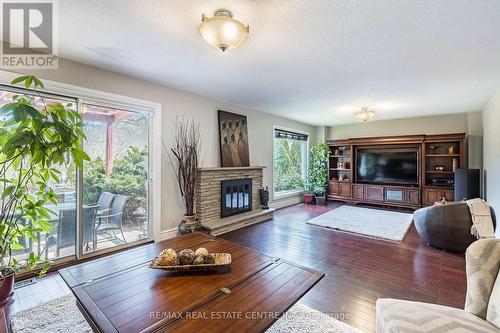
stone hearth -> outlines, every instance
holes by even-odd
[[[218,235],[256,223],[268,220],[273,218],[274,209],[262,210],[260,204],[259,191],[263,186],[263,171],[264,167],[259,166],[253,167],[228,167],[202,168],[198,169],[198,176],[197,199],[196,210],[199,222],[203,228],[207,229],[211,235]],[[248,178],[252,179],[252,210],[247,212],[223,218],[221,218],[221,182],[228,180],[245,179]]]

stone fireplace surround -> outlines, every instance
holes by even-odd
[[[274,209],[262,210],[260,203],[259,190],[263,188],[263,166],[253,166],[249,167],[224,167],[202,168],[198,168],[198,181],[196,199],[196,210],[199,222],[203,228],[207,229],[211,235],[219,235],[237,229],[253,224],[268,220],[273,218]],[[223,218],[221,218],[221,182],[227,180],[244,179],[247,178],[252,178],[252,210],[247,212]]]

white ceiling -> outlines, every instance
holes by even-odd
[[[366,104],[377,109],[376,120],[481,110],[495,89],[500,86],[500,0],[322,0],[167,0],[59,0],[59,52],[62,57],[131,75],[214,98],[316,125],[329,125],[357,122],[352,113]],[[240,48],[224,53],[210,47],[199,37],[198,28],[202,13],[209,14],[221,6],[232,10],[236,18],[250,25],[250,35]]]

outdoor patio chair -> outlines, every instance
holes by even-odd
[[[71,209],[61,210],[59,213],[59,219],[57,227],[56,246],[56,256],[60,257],[60,250],[65,247],[74,246],[76,237],[76,209]],[[90,248],[90,244],[91,242],[94,251],[96,248],[96,233],[95,228],[98,205],[88,206],[83,208],[83,226],[82,243],[85,244],[87,252]]]
[[[128,197],[123,195],[115,195],[115,197],[111,207],[111,211],[109,215],[101,215],[97,216],[98,221],[98,225],[96,229],[97,232],[105,232],[109,234],[109,231],[112,231],[115,238],[118,239],[115,233],[116,230],[120,230],[124,244],[126,241],[123,231],[123,220],[125,212],[125,207]]]
[[[97,213],[99,208],[98,204],[93,206],[88,206],[83,208],[83,228],[82,241],[86,248],[87,252],[90,248],[89,244],[92,243],[92,248],[94,252],[97,248],[96,225],[96,221]]]
[[[109,215],[114,198],[115,199],[116,195],[112,193],[108,192],[102,192],[99,197],[97,204],[99,206],[97,215]]]
[[[75,245],[76,241],[76,221],[77,213],[75,207],[70,209],[59,210],[59,217],[57,227],[57,232],[55,236],[56,250],[56,257],[60,257],[60,249]],[[53,243],[50,239],[47,244]],[[49,238],[54,238],[54,235]]]

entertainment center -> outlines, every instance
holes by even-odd
[[[418,208],[431,205],[444,198],[448,201],[454,201],[454,189],[453,185],[454,173],[456,169],[467,167],[465,160],[465,133],[455,134],[423,135],[359,138],[326,141],[330,148],[329,166],[328,199],[354,203],[366,203],[397,207]]]

